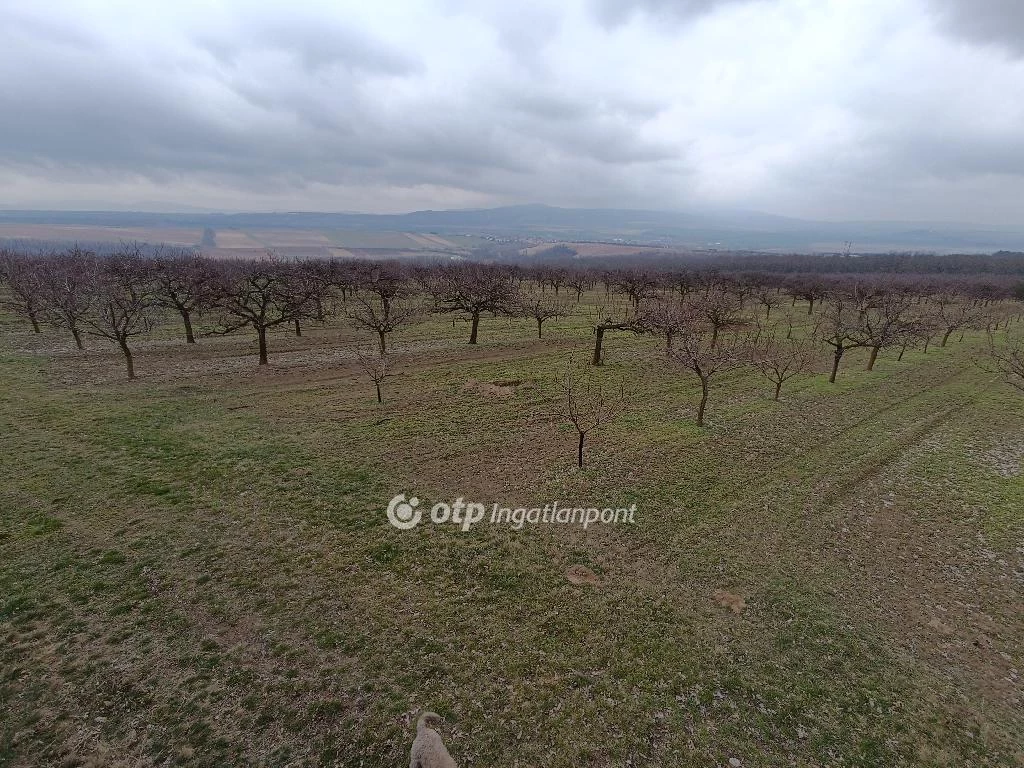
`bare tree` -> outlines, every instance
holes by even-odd
[[[386,338],[388,334],[419,319],[426,312],[421,306],[392,297],[372,297],[361,294],[354,296],[349,300],[346,315],[354,326],[370,330],[377,334],[380,354],[384,355],[387,350]]]
[[[44,290],[40,259],[20,255],[5,249],[0,254],[0,273],[7,288],[7,295],[2,304],[15,313],[28,319],[35,333],[41,333],[39,321],[44,309],[43,292]]]
[[[976,308],[959,296],[951,293],[943,293],[932,298],[932,303],[935,308],[938,325],[943,334],[941,340],[940,346],[945,347],[951,335],[956,331],[968,328],[977,321],[979,314]]]
[[[645,328],[662,335],[665,339],[665,355],[671,355],[673,350],[673,341],[676,336],[697,322],[697,317],[693,305],[684,303],[677,299],[663,298],[649,301],[644,306],[641,313],[642,324]]]
[[[657,290],[658,282],[647,272],[629,269],[615,272],[611,279],[615,289],[629,298],[633,305],[634,309],[638,309],[644,300],[653,296]]]
[[[624,384],[621,380],[617,389],[606,387],[589,371],[579,371],[570,358],[563,381],[563,396],[564,416],[575,428],[577,435],[577,461],[579,469],[584,467],[584,444],[588,435],[614,419],[625,409],[626,403]]]
[[[863,338],[859,335],[860,327],[856,311],[842,295],[834,294],[830,298],[824,311],[820,313],[820,317],[816,326],[814,335],[824,343],[831,347],[833,352],[833,362],[829,378],[829,383],[834,383],[843,356],[848,350],[864,346]]]
[[[139,257],[138,249],[129,247],[99,263],[93,274],[95,299],[91,306],[91,311],[83,318],[90,334],[107,339],[117,344],[125,359],[127,377],[130,381],[136,378],[133,357],[129,342],[132,338],[148,332],[153,326],[152,309],[154,302],[146,267]]]
[[[717,344],[721,330],[740,327],[746,321],[741,317],[742,301],[733,294],[718,289],[714,289],[707,292],[705,296],[695,300],[692,305],[694,312],[702,318],[711,329],[712,333],[710,344],[713,350]]]
[[[212,333],[225,334],[249,326],[257,333],[260,366],[268,364],[267,330],[279,325],[292,322],[304,316],[312,302],[308,286],[296,278],[293,267],[270,260],[233,264],[224,273],[219,281],[217,305],[222,311],[218,329]]]
[[[683,369],[689,371],[699,380],[701,387],[701,398],[697,413],[696,422],[698,426],[704,426],[704,417],[712,382],[719,375],[741,367],[749,361],[750,355],[746,340],[734,337],[724,337],[715,344],[700,327],[689,329],[681,334],[672,356]]]
[[[566,280],[567,285],[576,291],[576,302],[578,303],[582,300],[582,296],[584,292],[594,285],[594,281],[593,277],[588,271],[582,270],[575,270],[570,272]]]
[[[439,313],[462,313],[468,316],[471,322],[470,344],[476,344],[480,319],[483,313],[506,314],[514,313],[517,300],[517,291],[506,270],[478,264],[444,269],[430,285]]]
[[[357,348],[357,365],[370,379],[375,385],[378,404],[383,404],[382,391],[383,381],[390,375],[388,357],[382,350],[379,353]]]
[[[78,349],[83,350],[82,326],[93,302],[96,284],[92,279],[97,268],[95,254],[81,249],[76,246],[63,254],[53,254],[41,269],[45,314],[54,326],[68,328]]]
[[[872,370],[880,350],[900,345],[906,338],[908,330],[906,318],[909,308],[909,298],[899,294],[887,294],[872,300],[871,306],[858,310],[860,326],[858,332],[863,345],[871,351],[866,369]]]
[[[534,296],[520,298],[517,303],[517,315],[534,320],[537,324],[538,338],[542,338],[542,329],[543,323],[550,319],[567,317],[572,314],[572,307],[567,303],[556,299]]]
[[[777,292],[769,287],[761,287],[754,294],[757,304],[765,308],[765,320],[769,321],[773,308],[778,307],[781,303]]]
[[[591,323],[595,336],[595,344],[591,360],[591,366],[603,366],[603,348],[604,334],[608,331],[614,330],[631,332],[635,334],[641,334],[647,330],[641,318],[632,313],[628,309],[621,313],[617,313],[602,305],[594,308],[591,314]]]
[[[153,263],[154,299],[159,306],[173,310],[180,316],[184,327],[186,343],[192,344],[196,342],[193,326],[193,316],[212,309],[217,298],[218,272],[211,261],[201,257],[198,253],[186,251],[158,253]]]
[[[760,336],[759,342],[753,348],[751,357],[753,364],[774,386],[774,400],[778,402],[782,387],[786,381],[808,370],[816,357],[814,351],[806,339],[795,340],[790,338],[778,340],[773,332],[769,331]]]
[[[982,363],[981,365],[988,370],[993,370],[1001,374],[1007,382],[1020,391],[1024,392],[1024,342],[1020,339],[1007,340],[1005,346],[997,346],[992,335],[990,333],[988,351],[988,365]]]

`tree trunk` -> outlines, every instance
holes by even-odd
[[[259,365],[264,365],[268,364],[266,329],[261,327],[257,329],[259,350]]]
[[[181,308],[180,313],[182,318],[185,330],[186,343],[191,344],[197,343],[195,339],[189,311]]]
[[[475,311],[472,315],[471,334],[468,344],[477,344],[478,328],[480,317],[480,313]]]
[[[815,298],[810,296],[809,300],[809,304],[807,314],[810,315],[813,313],[814,304],[815,302]]]
[[[776,401],[778,401],[780,397],[780,393],[782,385],[781,381],[775,382],[774,399]]]
[[[383,403],[381,387],[379,382],[375,382],[377,396],[377,400],[379,404]]]
[[[870,353],[869,360],[867,365],[866,370],[870,371],[872,370],[878,355],[879,347],[873,346]]]
[[[582,469],[584,465],[583,454],[584,447],[585,433],[580,432],[578,436],[578,450],[577,454],[578,462],[578,467]]]
[[[770,320],[770,316],[772,307],[771,305],[767,305],[766,314],[766,322]]]
[[[902,361],[902,359],[906,350],[907,346],[905,343],[901,348],[900,352],[898,356],[897,361]]]
[[[603,337],[605,329],[601,327],[596,328],[595,341],[595,345],[591,363],[594,366],[598,366],[602,365],[602,347]]]
[[[538,338],[542,338],[542,325],[543,321],[539,319],[537,321],[538,334]]]
[[[702,381],[702,397],[699,405],[696,423],[699,426],[704,427],[704,415],[707,401],[708,401],[709,392],[708,385],[705,381]]]
[[[834,383],[836,379],[838,369],[845,349],[841,346],[835,348],[833,365],[829,379],[829,383]]]
[[[42,332],[41,331],[35,312],[33,310],[29,310],[28,315],[30,321],[34,332],[38,334]]]
[[[294,324],[294,328],[295,336],[300,337],[302,336],[302,332],[301,328],[300,319],[295,317]]]
[[[386,335],[385,331],[380,330],[378,331],[379,339],[379,346],[380,354],[383,358],[386,352]]]
[[[84,350],[84,345],[82,340],[81,335],[77,327],[72,323],[69,328],[75,342],[76,346],[79,350]]]
[[[125,358],[126,364],[127,376],[128,380],[133,380],[136,378],[134,370],[133,359],[132,354],[126,342],[122,340],[119,345]]]
[[[666,332],[666,356],[671,356],[673,351],[674,332]]]
[[[713,332],[711,342],[711,349],[713,350],[716,348],[719,331],[719,328],[716,324],[713,328]]]
[[[946,331],[943,336],[940,346],[945,347],[949,338],[955,330],[951,328]]]

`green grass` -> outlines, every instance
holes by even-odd
[[[0,320],[0,619],[0,765],[243,764],[399,765],[406,759],[413,732],[406,716],[427,707],[445,716],[444,736],[460,765],[498,765],[513,757],[528,766],[723,765],[733,755],[749,766],[1010,765],[1022,759],[1019,670],[1022,627],[1019,577],[1024,481],[1011,471],[1024,424],[1019,395],[969,363],[980,338],[864,368],[865,356],[848,354],[835,386],[818,373],[797,377],[774,404],[767,383],[748,372],[727,376],[713,390],[707,429],[694,427],[696,384],[663,362],[660,340],[610,335],[601,379],[628,382],[630,410],[588,443],[588,467],[574,468],[574,436],[559,419],[559,377],[570,352],[585,360],[590,341],[584,317],[551,323],[539,342],[530,323],[485,319],[478,348],[467,348],[468,327],[442,316],[395,335],[399,374],[385,382],[384,406],[344,356],[318,363],[318,352],[347,349],[365,338],[342,326],[310,327],[302,339],[275,333],[269,370],[257,372],[248,337],[139,348],[137,383],[122,383],[115,349],[73,353],[52,331],[39,340],[10,318]],[[490,504],[638,505],[637,526],[577,528],[556,526],[392,529],[383,508],[397,492],[415,492],[428,503],[460,496]],[[510,398],[493,397],[465,387],[467,380],[523,382]],[[573,586],[563,575],[571,564],[585,564],[601,577],[597,587]],[[711,599],[716,588],[744,596],[748,608],[736,616]],[[194,378],[178,372],[199,354],[220,366]]]

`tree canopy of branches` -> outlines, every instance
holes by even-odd
[[[600,366],[604,364],[603,353],[604,334],[609,330],[627,331],[636,334],[644,333],[646,329],[642,319],[627,310],[617,315],[613,310],[602,305],[595,308],[591,317],[591,323],[595,336],[595,343],[591,360],[591,366]]]
[[[833,362],[829,377],[830,384],[835,382],[842,358],[848,350],[865,346],[861,336],[858,314],[855,308],[851,307],[849,302],[842,294],[832,294],[816,325],[814,335],[831,348],[833,353]]]
[[[222,272],[217,289],[216,304],[222,312],[219,329],[215,333],[224,334],[249,326],[256,332],[258,341],[259,365],[268,364],[267,331],[273,327],[298,320],[305,316],[311,306],[311,288],[298,277],[294,267],[269,261],[236,263]]]
[[[125,359],[127,378],[131,380],[136,379],[133,356],[128,342],[133,338],[149,331],[154,323],[151,313],[154,302],[148,278],[146,265],[141,262],[136,252],[124,251],[115,257],[104,260],[93,273],[94,279],[92,290],[95,298],[90,312],[86,314],[84,320],[90,334],[107,339],[117,344]]]
[[[665,340],[665,355],[671,355],[673,350],[673,343],[676,336],[697,322],[697,314],[692,304],[687,304],[677,299],[660,297],[646,302],[642,309],[640,324],[647,329],[663,336]]]
[[[377,334],[380,354],[384,355],[387,351],[387,335],[402,327],[414,323],[423,313],[423,309],[418,305],[388,296],[373,297],[360,294],[349,299],[346,315],[354,326],[372,331]]]
[[[4,305],[13,312],[29,320],[35,333],[41,333],[39,320],[43,310],[43,291],[42,268],[40,260],[3,250],[0,254],[0,274],[7,289],[7,296],[4,300]]]
[[[774,332],[769,331],[761,334],[751,351],[751,361],[754,366],[774,387],[773,399],[778,402],[783,385],[790,379],[809,370],[815,359],[814,350],[807,339],[778,339]]]
[[[911,331],[906,319],[909,308],[909,301],[905,296],[898,294],[887,294],[871,301],[871,305],[859,311],[859,326],[858,333],[863,345],[870,350],[867,370],[873,370],[879,351],[900,345]]]
[[[43,288],[42,296],[46,315],[54,326],[68,329],[78,349],[84,349],[82,337],[82,327],[93,304],[96,285],[92,282],[98,267],[95,254],[82,250],[76,246],[65,253],[50,255],[47,269],[40,269]]]
[[[691,372],[698,380],[701,387],[701,396],[696,418],[697,426],[704,426],[706,406],[708,402],[712,382],[718,375],[740,368],[750,360],[750,352],[745,339],[726,337],[714,344],[703,327],[694,327],[681,334],[673,352],[673,358],[678,362],[682,369]]]
[[[376,389],[377,402],[383,405],[382,388],[383,381],[390,375],[388,357],[384,351],[374,352],[358,348],[356,353],[358,366],[374,384]]]
[[[193,328],[193,319],[195,315],[212,309],[218,297],[218,272],[213,263],[196,253],[184,251],[158,254],[153,263],[154,299],[157,305],[170,309],[179,315],[184,327],[186,343],[194,344],[196,340]]]
[[[932,298],[932,303],[936,311],[935,317],[942,334],[940,346],[945,347],[951,335],[955,332],[968,327],[977,321],[980,313],[976,309],[960,297],[950,293],[942,293]]]
[[[577,467],[584,468],[584,445],[587,436],[602,426],[615,419],[626,407],[624,383],[620,381],[617,389],[602,384],[591,372],[578,370],[570,358],[563,381],[563,415],[573,426],[577,434]]]
[[[572,306],[566,302],[541,296],[523,296],[518,299],[517,315],[536,321],[538,338],[542,338],[542,331],[543,325],[547,320],[567,317],[572,314]]]
[[[443,313],[462,313],[468,316],[471,322],[469,344],[476,344],[480,319],[483,313],[488,312],[495,314],[515,314],[518,295],[507,271],[499,268],[474,264],[444,269],[431,284],[431,291],[434,295],[437,311]]]

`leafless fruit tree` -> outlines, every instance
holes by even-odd
[[[133,357],[128,341],[147,332],[155,325],[152,313],[154,302],[146,267],[135,249],[126,249],[115,256],[103,259],[94,270],[92,292],[95,298],[84,320],[90,334],[107,339],[117,344],[125,358],[127,377],[130,381],[136,378]]]
[[[739,368],[747,364],[750,358],[749,346],[745,338],[733,337],[724,337],[713,343],[704,328],[697,327],[688,330],[680,335],[672,356],[683,369],[692,373],[699,381],[701,388],[701,396],[696,419],[697,426],[704,426],[705,421],[704,416],[713,380],[722,374]]]
[[[372,331],[377,334],[380,355],[384,355],[387,350],[386,336],[404,326],[414,323],[426,313],[425,309],[419,305],[395,298],[373,297],[361,293],[354,296],[348,300],[346,315],[354,326]]]
[[[987,370],[992,370],[1001,374],[1007,382],[1020,391],[1024,393],[1024,340],[1018,339],[1007,339],[1005,344],[998,345],[990,333],[987,360],[978,363]]]
[[[158,305],[176,312],[180,317],[184,327],[186,343],[193,345],[196,341],[192,323],[195,316],[213,308],[217,297],[217,284],[218,272],[213,262],[194,252],[184,251],[159,252],[153,262],[152,271],[154,286],[154,299]]]
[[[444,269],[431,283],[431,291],[434,295],[437,311],[443,313],[461,313],[468,316],[471,322],[470,344],[477,344],[479,322],[483,313],[510,314],[515,312],[518,296],[508,271],[499,268],[475,264]]]
[[[834,383],[843,357],[848,350],[864,346],[863,340],[859,334],[860,327],[856,309],[850,305],[847,299],[842,294],[834,294],[829,297],[826,308],[821,313],[813,334],[824,343],[832,348],[833,362],[828,381]]]
[[[46,316],[54,326],[68,329],[78,349],[83,350],[82,326],[95,298],[93,292],[95,285],[91,279],[97,268],[96,255],[76,246],[61,254],[52,254],[47,261],[46,268],[40,271],[43,285],[43,299]]]
[[[603,366],[603,345],[605,332],[613,330],[631,332],[635,334],[644,333],[647,329],[642,318],[627,310],[620,312],[602,305],[594,308],[591,313],[591,326],[595,335],[595,343],[591,361],[592,366]]]
[[[575,428],[577,435],[577,463],[579,468],[584,468],[584,444],[588,435],[619,416],[626,406],[624,383],[621,380],[617,389],[607,386],[598,381],[592,372],[579,370],[570,358],[563,381],[563,415]]]
[[[541,296],[533,296],[520,297],[517,306],[517,314],[522,317],[534,320],[537,326],[538,338],[542,338],[542,329],[544,322],[551,319],[569,317],[572,313],[572,306],[566,302]]]
[[[906,338],[909,328],[907,321],[910,306],[908,297],[900,294],[890,293],[873,300],[870,306],[859,311],[859,328],[858,333],[864,346],[870,350],[869,358],[866,369],[873,370],[879,351],[901,345]]]
[[[382,385],[384,381],[390,374],[388,357],[383,351],[369,350],[357,347],[357,365],[375,385],[378,404],[383,404],[382,391]]]
[[[267,260],[229,265],[222,274],[218,290],[217,305],[223,313],[217,330],[212,333],[225,334],[249,326],[257,333],[260,366],[268,364],[267,333],[270,328],[304,317],[312,305],[309,287],[296,278],[293,267]]]
[[[658,298],[646,302],[641,311],[642,324],[648,329],[661,335],[665,338],[665,355],[671,355],[673,350],[673,342],[676,336],[697,322],[697,315],[692,304],[685,303],[675,298]]]
[[[782,387],[786,381],[810,369],[815,359],[814,349],[806,339],[778,339],[773,331],[761,332],[758,342],[751,349],[751,359],[753,364],[774,386],[774,401],[779,400]]]
[[[0,250],[0,273],[7,290],[7,294],[2,303],[13,312],[29,320],[35,333],[41,333],[39,321],[44,309],[44,287],[42,277],[42,266],[39,259]]]

